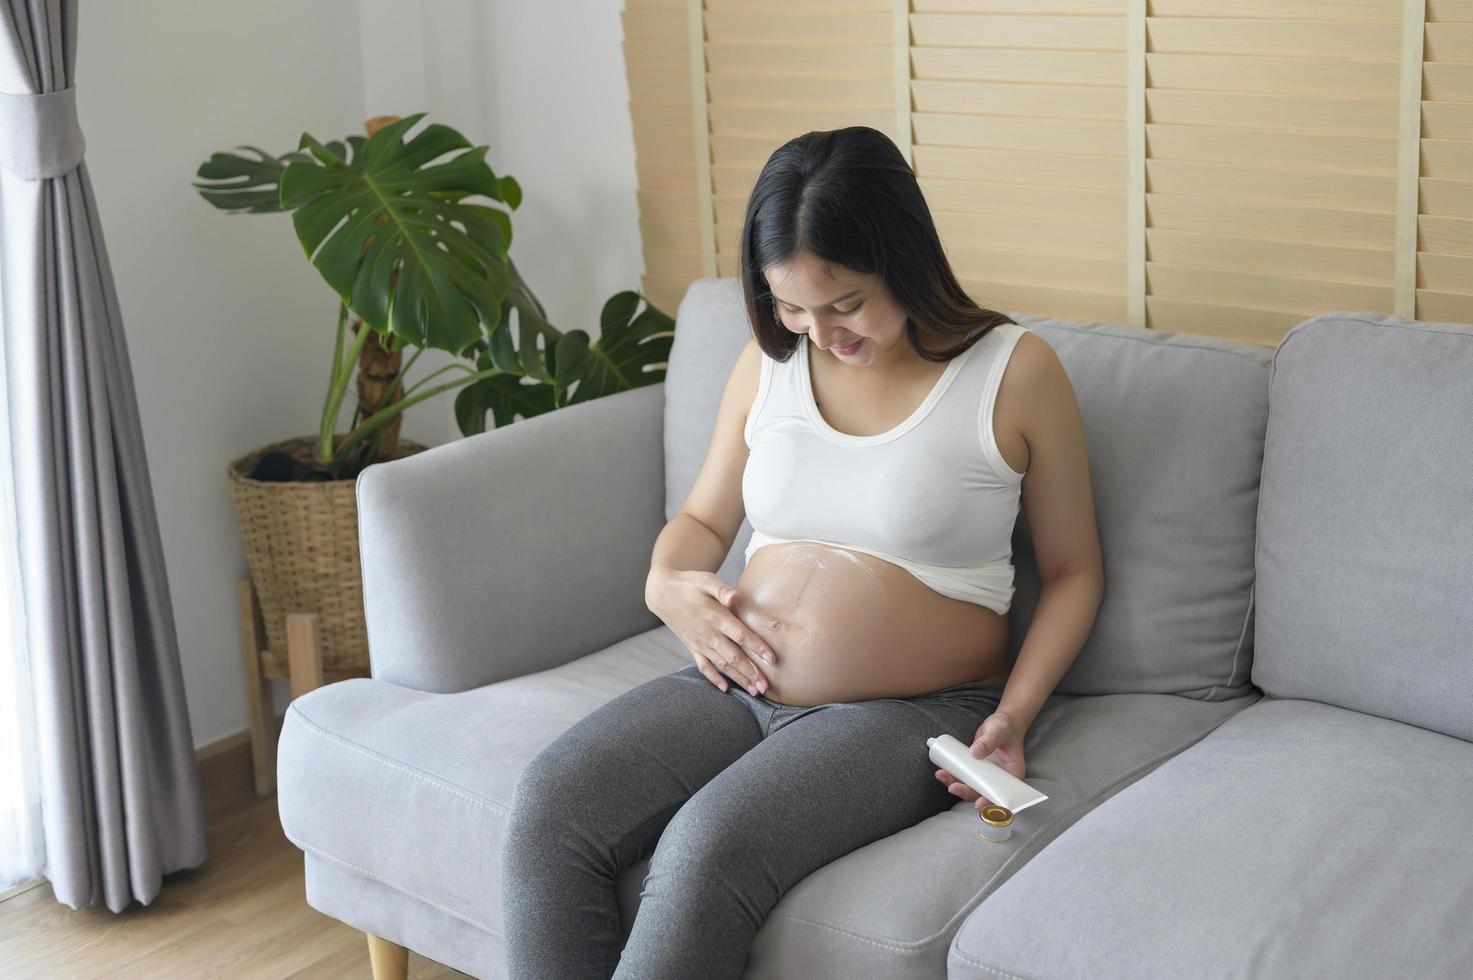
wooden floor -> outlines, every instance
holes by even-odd
[[[258,797],[244,788],[250,772],[234,763],[228,776],[240,779],[241,791],[220,792],[221,777],[206,779],[208,858],[201,867],[166,874],[160,893],[148,907],[136,902],[120,915],[100,906],[78,910],[57,902],[48,882],[0,901],[0,974],[7,978],[149,978],[153,980],[201,980],[205,978],[333,980],[371,980],[365,934],[312,909],[304,900],[303,853],[286,839],[278,822],[275,796]],[[410,977],[416,980],[467,976],[410,952]]]

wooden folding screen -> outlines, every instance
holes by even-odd
[[[734,274],[740,228],[750,187],[771,150],[804,131],[862,124],[886,132],[912,163],[957,274],[977,301],[990,308],[1210,334],[1273,346],[1292,325],[1317,312],[1355,310],[1473,323],[1473,0],[628,0],[623,16],[646,270],[642,288],[671,313],[693,277]]]

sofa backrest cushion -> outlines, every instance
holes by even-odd
[[[1083,418],[1105,579],[1105,593],[1089,637],[1055,689],[1065,694],[1170,693],[1206,700],[1234,698],[1250,690],[1255,520],[1267,407],[1269,347],[1132,326],[1042,317],[1008,310],[1008,315],[1051,345],[1068,374]],[[1027,522],[1026,501],[1013,536],[1015,590],[1010,631],[1014,659],[1025,641],[1039,597],[1040,582]]]
[[[666,395],[664,430],[666,489],[665,506],[666,520],[674,519],[694,484],[714,432],[717,411],[729,374],[751,334],[737,277],[708,277],[693,280],[677,308],[675,329],[665,377]],[[729,584],[735,584],[745,565],[744,555],[752,530],[749,520],[743,519],[736,541],[716,574]]]
[[[1337,311],[1305,320],[1287,333],[1274,353],[1257,545],[1256,683],[1272,696],[1322,701],[1473,740],[1473,419],[1473,325],[1409,321],[1386,315]]]

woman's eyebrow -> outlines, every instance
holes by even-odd
[[[837,304],[855,296],[862,292],[862,289],[857,289],[847,294],[839,297],[823,305],[819,308],[826,308],[835,306]],[[799,304],[791,303],[773,294],[780,301],[788,305],[799,306]]]

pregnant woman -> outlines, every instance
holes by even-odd
[[[1022,779],[1024,733],[1088,636],[1103,594],[1103,573],[1078,402],[1060,362],[1042,338],[969,300],[951,271],[914,173],[891,141],[873,128],[852,127],[797,137],[771,155],[751,194],[741,238],[741,281],[753,334],[729,373],[705,462],[680,513],[662,530],[653,549],[645,600],[689,652],[693,663],[633,688],[574,724],[533,759],[516,784],[505,841],[503,890],[509,975],[515,980],[740,978],[752,938],[785,891],[824,864],[965,800],[987,802],[928,760],[926,737],[947,732]],[[1016,663],[1010,662],[1007,613],[1013,596],[1011,537],[1019,508],[1026,510],[1043,588]],[[615,893],[620,871],[646,855],[651,863],[626,943]],[[746,516],[753,527],[744,569],[734,586],[716,576]]]

